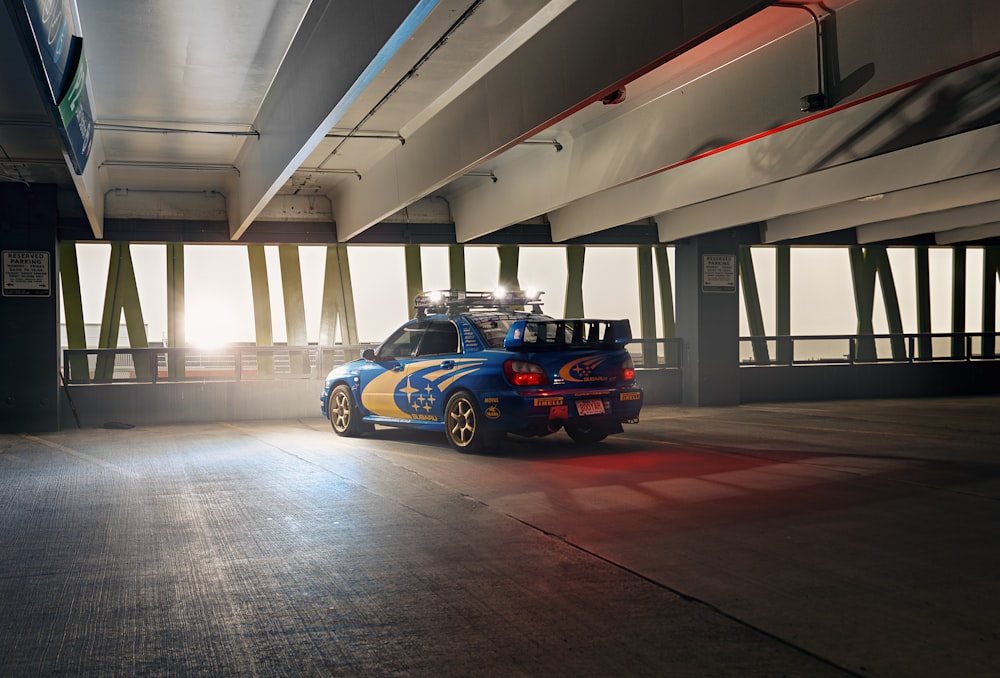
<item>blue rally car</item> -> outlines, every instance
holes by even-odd
[[[628,320],[554,319],[541,313],[539,294],[450,291],[424,292],[415,299],[417,317],[401,326],[376,349],[367,349],[361,359],[337,367],[328,374],[321,398],[321,410],[339,436],[357,436],[373,430],[374,424],[443,431],[452,447],[460,451],[475,452],[507,432],[527,436],[543,436],[564,429],[573,440],[583,443],[597,442],[612,434],[622,432],[622,423],[637,423],[644,392],[636,384],[633,362],[625,346],[632,339]]]

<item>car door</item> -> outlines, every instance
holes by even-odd
[[[361,402],[362,406],[372,414],[381,417],[400,420],[409,420],[412,414],[399,406],[405,403],[405,380],[407,376],[407,366],[411,364],[415,358],[419,344],[430,323],[428,319],[409,321],[393,333],[378,349],[373,360],[367,362],[359,371]],[[403,395],[403,403],[399,402],[399,395]]]
[[[412,321],[393,334],[380,348],[373,360],[361,370],[362,406],[376,416],[399,421],[422,422],[440,422],[444,404],[441,389],[443,379],[454,373],[455,361],[460,350],[458,330],[452,321],[445,319],[426,319]]]

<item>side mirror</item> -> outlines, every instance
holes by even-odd
[[[366,348],[361,355],[363,359],[370,362],[375,361],[375,351],[371,348]]]

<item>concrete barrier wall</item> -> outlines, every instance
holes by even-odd
[[[978,395],[1000,393],[1000,362],[991,361],[975,362],[954,362],[858,364],[848,365],[748,366],[740,369],[741,403],[792,401]]]
[[[109,422],[133,424],[166,424],[170,423],[318,417],[320,413],[319,397],[324,383],[316,378],[260,381],[85,385],[69,387],[63,391],[60,413],[61,428],[75,428],[76,424],[70,402],[70,398],[83,427],[99,427]]]

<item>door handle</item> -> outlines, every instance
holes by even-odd
[[[450,369],[454,368],[455,364],[453,360],[445,360],[439,365],[440,369]]]
[[[397,362],[393,367],[393,371],[399,372],[403,371],[404,367],[405,366],[401,363]]]

